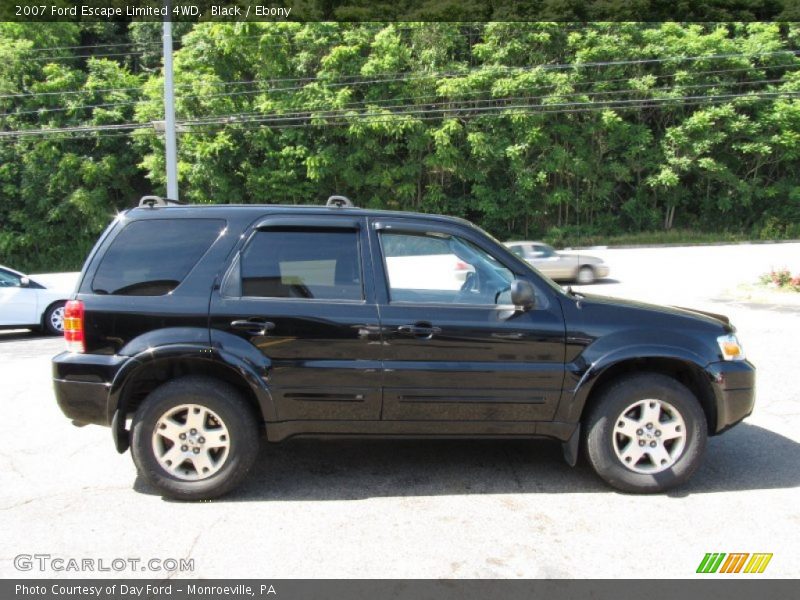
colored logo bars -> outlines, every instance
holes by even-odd
[[[773,555],[772,553],[732,553],[728,554],[724,553],[706,553],[698,567],[696,572],[705,574],[712,573],[763,573],[770,561]]]

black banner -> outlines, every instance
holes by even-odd
[[[97,22],[156,21],[167,19],[190,22],[209,21],[337,21],[350,22],[373,21],[483,22],[496,21],[649,21],[653,22],[676,21],[710,22],[731,21],[800,21],[800,0],[610,0],[3,0],[0,6],[0,21],[74,21]]]
[[[155,599],[170,600],[268,600],[273,598],[283,600],[386,600],[390,599],[413,600],[518,600],[526,599],[559,600],[575,599],[610,600],[645,597],[649,600],[686,600],[718,598],[749,600],[756,597],[760,600],[789,600],[797,597],[797,582],[789,580],[757,580],[748,575],[749,579],[701,580],[267,580],[88,580],[3,580],[0,584],[0,596],[4,599],[70,600],[97,598],[104,600]]]

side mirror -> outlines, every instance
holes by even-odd
[[[532,309],[535,305],[535,290],[532,284],[525,280],[515,279],[511,284],[511,301],[514,306],[519,308],[524,311]]]
[[[29,278],[24,276],[20,278],[20,286],[23,287],[28,287],[31,283]]]

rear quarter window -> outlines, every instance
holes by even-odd
[[[92,291],[97,294],[143,296],[159,296],[173,291],[184,279],[225,228],[226,222],[220,219],[146,219],[129,223],[114,239],[102,259],[92,282]]]

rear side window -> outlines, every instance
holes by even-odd
[[[243,252],[241,259],[242,296],[273,298],[300,298],[338,300],[363,300],[363,291],[358,240],[358,232],[353,230],[271,230],[258,231]]]
[[[176,288],[220,234],[226,224],[224,220],[214,219],[148,219],[130,223],[118,234],[105,254],[92,282],[92,292],[99,294],[146,296],[157,296],[167,294]]]

